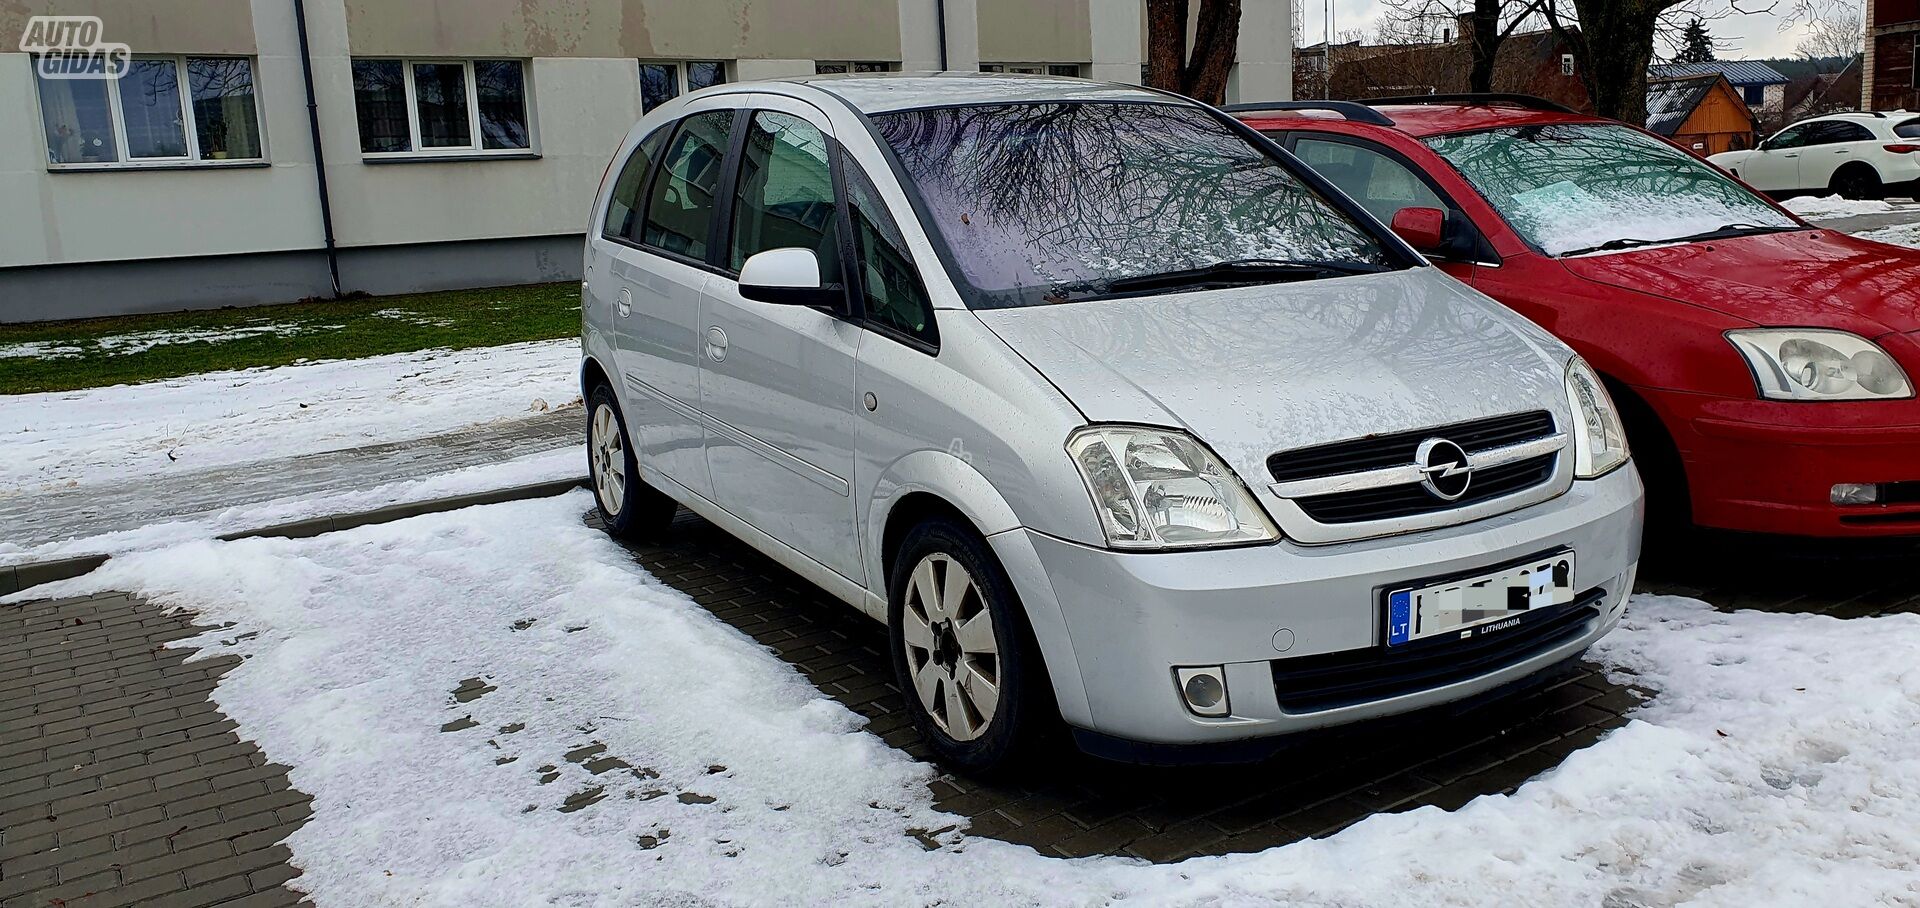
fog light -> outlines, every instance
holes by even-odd
[[[1880,492],[1878,484],[1854,483],[1838,483],[1831,486],[1830,500],[1833,505],[1871,505],[1879,502]]]
[[[1182,695],[1189,710],[1199,716],[1213,717],[1226,716],[1229,711],[1224,675],[1220,666],[1176,669],[1176,677]]]

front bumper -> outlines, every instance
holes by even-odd
[[[1835,483],[1889,484],[1898,498],[1920,492],[1920,400],[1806,403],[1728,399],[1676,392],[1641,391],[1665,420],[1683,457],[1695,524],[1714,528],[1783,535],[1830,537],[1920,536],[1920,498],[1889,504],[1837,506],[1830,501]]]
[[[1637,473],[1628,467],[1597,480],[1579,482],[1559,498],[1498,517],[1426,532],[1326,546],[1277,545],[1181,553],[1122,553],[1082,545],[1023,529],[996,535],[992,540],[1029,610],[1059,608],[1072,658],[1059,658],[1062,647],[1041,642],[1066,719],[1074,725],[1115,738],[1157,744],[1193,744],[1265,737],[1398,713],[1481,694],[1576,655],[1618,622],[1639,556],[1642,492]],[[1385,657],[1382,594],[1389,588],[1501,566],[1562,547],[1576,551],[1576,589],[1592,593],[1590,614],[1545,646],[1434,685],[1355,702],[1288,710],[1276,682],[1294,658],[1339,653]],[[1230,716],[1204,719],[1188,711],[1173,682],[1175,666],[1225,666]]]

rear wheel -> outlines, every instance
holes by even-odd
[[[1879,199],[1883,193],[1882,183],[1876,171],[1865,165],[1857,164],[1843,168],[1834,175],[1829,188],[1835,193],[1848,200],[1872,200]]]
[[[615,536],[640,541],[654,541],[664,537],[678,505],[669,497],[647,485],[640,477],[622,412],[611,388],[603,384],[594,388],[588,399],[588,445],[589,477],[595,494],[596,510],[607,532]]]
[[[896,556],[890,584],[889,633],[896,677],[912,720],[940,760],[967,772],[989,773],[1009,768],[1038,746],[1057,722],[1043,667],[1011,583],[985,543],[971,529],[946,518],[934,518],[910,531]]]

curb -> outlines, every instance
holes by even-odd
[[[587,485],[588,479],[581,477],[399,504],[362,512],[326,516],[219,535],[217,539],[225,542],[251,538],[308,538],[326,533],[390,522],[426,514],[456,510],[468,507],[555,496]],[[56,560],[0,567],[0,597],[40,585],[81,576],[98,568],[111,559],[107,554],[96,554]]]

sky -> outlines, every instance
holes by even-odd
[[[1749,15],[1732,14],[1708,21],[1709,30],[1721,45],[1717,52],[1722,59],[1742,59],[1793,56],[1796,45],[1804,34],[1804,23],[1796,23],[1783,33],[1781,17],[1772,14],[1758,13]],[[1358,28],[1371,37],[1383,7],[1379,0],[1336,0],[1334,22],[1338,34]],[[1302,46],[1320,43],[1324,35],[1326,0],[1295,0],[1304,10],[1306,38],[1302,42]],[[1704,0],[1706,10],[1723,11],[1727,9],[1726,0]],[[1742,4],[1750,7],[1764,5],[1760,2]],[[1781,2],[1783,8],[1790,4]]]

